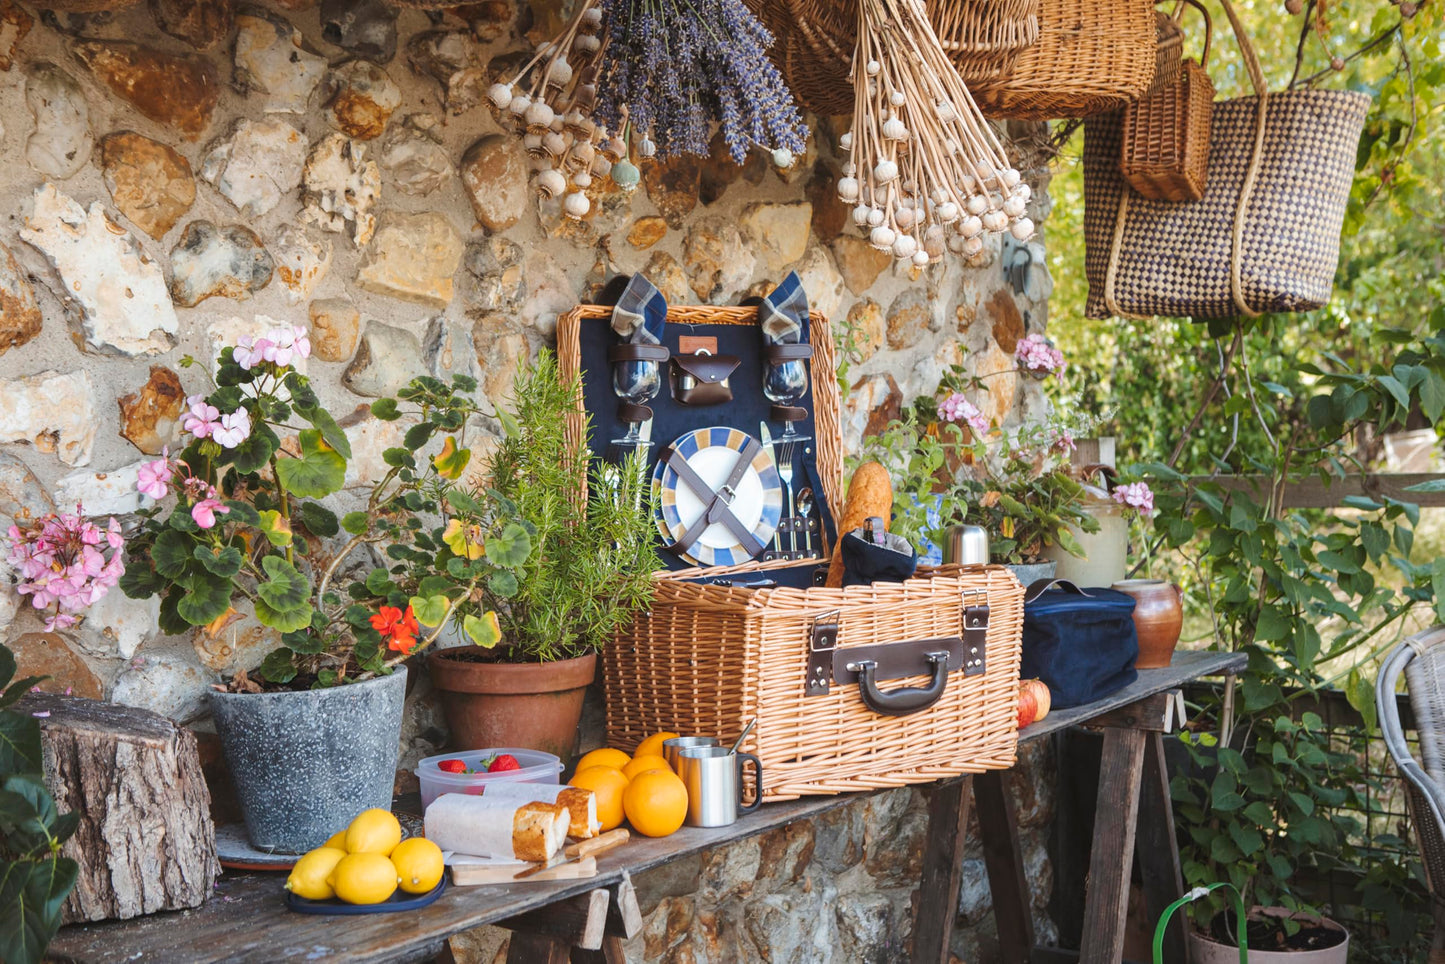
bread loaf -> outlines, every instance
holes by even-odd
[[[543,802],[521,802],[488,795],[442,794],[427,807],[424,818],[425,835],[442,849],[464,854],[528,861],[547,861],[564,847],[570,820],[567,808],[558,804]]]
[[[534,801],[558,804],[566,808],[569,814],[568,836],[580,839],[595,837],[600,831],[600,823],[597,815],[595,794],[590,790],[562,785],[515,782],[517,783],[494,783],[486,787],[484,796],[493,799],[508,799],[519,803]]]
[[[886,529],[891,520],[893,497],[891,481],[886,469],[878,462],[865,462],[856,469],[850,481],[842,513],[837,526],[838,543],[840,543],[844,535],[863,526],[869,517],[882,517]],[[835,543],[825,586],[840,589],[843,585],[844,565],[839,544]]]

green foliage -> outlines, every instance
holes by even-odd
[[[8,647],[0,646],[0,751],[0,960],[15,964],[36,964],[44,959],[45,949],[60,926],[61,908],[77,879],[79,866],[69,858],[60,856],[60,849],[79,824],[78,813],[60,814],[43,781],[39,723],[34,717],[11,708],[40,678],[13,679],[17,662]]]

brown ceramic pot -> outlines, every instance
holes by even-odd
[[[537,749],[567,760],[574,752],[585,690],[596,674],[596,654],[546,663],[505,663],[472,661],[454,657],[455,649],[430,652],[426,658],[434,686],[440,693],[444,712],[451,735],[450,747],[459,751],[504,746]]]
[[[1139,656],[1135,666],[1139,669],[1163,668],[1169,666],[1182,629],[1182,598],[1180,589],[1172,583],[1154,579],[1128,579],[1113,583],[1111,588],[1135,598],[1136,606],[1133,616],[1139,640]]]

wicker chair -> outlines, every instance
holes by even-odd
[[[1430,964],[1445,964],[1445,626],[1438,626],[1405,640],[1386,658],[1376,683],[1378,715],[1384,741],[1404,779],[1411,818],[1418,835],[1430,893],[1435,929],[1429,960]],[[1420,763],[1413,758],[1407,745],[1396,702],[1397,683],[1403,671],[1419,738]]]

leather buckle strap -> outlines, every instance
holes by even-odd
[[[761,551],[763,546],[732,512],[731,504],[736,494],[736,487],[761,448],[757,440],[750,438],[728,477],[716,491],[697,474],[676,449],[669,449],[666,461],[682,482],[692,489],[704,504],[703,515],[668,549],[681,555],[692,547],[710,525],[721,522],[733,535],[751,558]]]
[[[609,363],[636,361],[667,361],[671,354],[668,348],[662,345],[658,345],[627,342],[611,346],[608,350],[607,359]]]
[[[777,363],[796,360],[811,359],[813,355],[813,345],[806,343],[794,343],[792,344],[771,344],[764,347],[764,358],[771,363]]]

